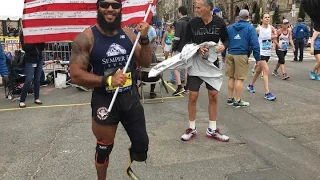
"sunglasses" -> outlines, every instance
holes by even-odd
[[[107,9],[107,7],[108,9],[111,5],[112,9],[120,9],[122,5],[120,4],[122,3],[112,3],[104,1],[100,1],[99,3],[99,7]]]

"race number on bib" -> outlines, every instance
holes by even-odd
[[[272,46],[271,40],[263,40],[262,43],[262,50],[271,50]]]
[[[320,50],[320,40],[316,40],[315,42],[314,40],[314,49],[316,50]]]
[[[168,38],[167,38],[165,42],[167,45],[171,45],[172,44],[172,40]]]
[[[283,50],[287,50],[289,45],[289,43],[287,42],[282,42],[281,46]]]

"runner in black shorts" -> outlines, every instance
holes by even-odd
[[[271,56],[261,56],[261,60],[263,60],[267,62],[269,61],[270,57]]]
[[[133,47],[133,43],[136,37],[132,30],[125,28],[121,28],[121,8],[122,10],[121,0],[98,0],[97,5],[98,13],[97,20],[97,24],[85,30],[74,39],[72,46],[72,52],[70,64],[71,79],[73,83],[87,87],[94,88],[92,95],[91,108],[92,106],[92,130],[97,140],[95,156],[95,163],[97,171],[98,180],[105,180],[107,176],[107,171],[109,156],[112,150],[116,131],[119,122],[121,122],[127,132],[132,144],[129,150],[131,161],[146,161],[147,155],[149,141],[146,129],[144,111],[143,107],[140,102],[135,82],[134,67],[135,59],[139,65],[147,67],[150,65],[152,57],[152,50],[147,36],[149,24],[145,22],[141,22],[137,29],[141,32],[140,44],[136,46],[133,58],[125,75],[122,70],[126,63]],[[116,87],[120,87],[119,93],[109,116],[107,111]],[[92,72],[87,72],[89,68]]]
[[[278,39],[278,43],[276,39],[275,41],[276,45],[276,53],[278,57],[278,62],[275,69],[274,69],[272,73],[274,76],[278,76],[278,74],[277,70],[280,68],[282,72],[283,78],[283,80],[287,80],[289,77],[287,74],[285,66],[285,57],[289,48],[290,43],[291,44],[293,48],[293,51],[295,51],[294,43],[292,39],[292,33],[291,29],[288,29],[289,23],[290,22],[286,19],[283,19],[283,21],[280,29],[278,30],[277,31]]]
[[[274,27],[270,25],[270,16],[268,13],[264,13],[261,17],[262,25],[258,26],[256,30],[258,36],[260,47],[260,49],[261,61],[260,61],[254,76],[252,79],[251,83],[247,86],[247,88],[251,93],[255,93],[254,83],[255,83],[259,75],[263,72],[264,77],[263,75],[264,88],[265,92],[264,94],[264,98],[271,101],[275,100],[276,98],[269,90],[269,83],[268,79],[269,69],[267,62],[269,61],[271,54],[272,44],[272,40],[276,39],[277,37],[277,33]]]

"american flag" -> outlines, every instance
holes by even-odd
[[[72,41],[77,34],[81,32],[86,28],[96,24],[97,13],[96,4],[97,0],[25,0],[22,22],[24,38],[25,43],[51,42],[60,41]],[[149,6],[148,0],[122,0],[122,25],[123,27],[130,24],[137,24],[142,21]],[[148,17],[148,22],[150,22],[152,17],[155,13],[156,0],[154,0],[151,11]]]

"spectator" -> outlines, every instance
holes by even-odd
[[[39,98],[40,80],[41,74],[43,71],[43,64],[42,51],[44,50],[45,44],[43,43],[25,44],[24,41],[24,37],[22,32],[21,31],[20,37],[21,45],[26,54],[25,59],[26,64],[25,65],[25,72],[26,76],[23,88],[21,94],[19,106],[21,108],[25,108],[26,106],[25,102],[27,94],[32,82],[33,82],[34,90],[34,103],[40,105],[43,103],[39,100]]]
[[[293,34],[292,34],[295,46],[294,59],[293,61],[296,62],[299,60],[297,58],[298,54],[298,50],[300,50],[299,62],[302,62],[303,60],[303,53],[304,49],[305,39],[309,39],[310,33],[310,32],[307,26],[301,22],[303,21],[302,18],[298,18],[298,22],[295,26],[293,30]]]
[[[6,86],[9,79],[8,76],[8,70],[6,64],[6,58],[5,58],[3,50],[1,44],[0,46],[0,74],[2,78],[2,81],[4,82],[2,82],[4,86]]]
[[[187,8],[183,6],[180,6],[178,9],[178,13],[179,19],[175,24],[175,32],[174,39],[172,44],[173,56],[181,52],[184,46],[188,43],[185,38],[187,25],[190,19],[191,18],[187,16],[188,12],[187,13]],[[184,69],[185,81],[185,85],[186,86],[182,87],[181,78],[180,80],[181,74],[180,72],[177,68],[174,72],[175,78],[178,86],[176,90],[173,94],[175,96],[182,94],[180,93],[188,92],[187,83],[187,69]]]
[[[242,100],[241,95],[243,87],[243,81],[247,78],[249,65],[248,54],[250,54],[251,48],[253,49],[253,54],[257,62],[260,61],[260,50],[259,43],[256,32],[254,28],[248,21],[249,13],[245,8],[239,12],[239,22],[235,23],[228,27],[228,33],[230,40],[228,51],[228,55],[226,59],[226,69],[225,74],[229,77],[228,84],[228,98],[227,103],[237,108],[249,106],[249,103]],[[235,97],[233,95],[235,91]]]

